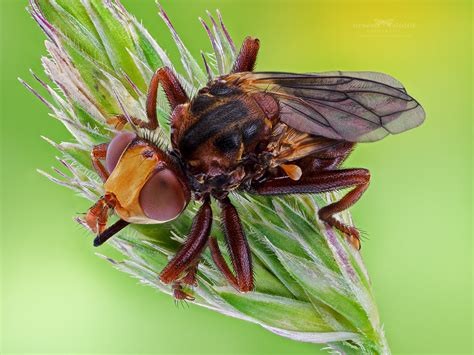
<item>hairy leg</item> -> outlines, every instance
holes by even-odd
[[[258,39],[250,37],[246,37],[232,69],[230,73],[248,72],[253,71],[256,61],[259,49],[260,44]]]
[[[192,286],[190,287],[197,286],[197,280],[196,278],[200,259],[200,255],[198,255],[193,263],[188,268],[185,272],[185,274],[182,278],[177,281],[174,281],[172,287],[173,291],[173,295],[176,300],[193,301],[196,299],[193,296],[184,290],[183,285]]]
[[[170,68],[164,67],[157,70],[151,79],[148,92],[146,108],[149,121],[149,129],[154,129],[158,127],[158,122],[156,112],[156,103],[159,85],[161,84],[163,88],[172,110],[173,111],[176,106],[183,104],[189,101],[189,99],[176,76]]]
[[[174,282],[172,286],[173,292],[173,297],[178,301],[194,301],[195,299],[194,297],[183,289],[182,282]]]
[[[253,187],[250,192],[262,195],[274,195],[295,194],[328,192],[350,187],[355,187],[338,201],[331,204],[320,209],[318,213],[320,219],[325,222],[346,234],[353,245],[360,250],[360,240],[358,230],[335,219],[333,215],[347,209],[359,200],[368,187],[370,180],[370,174],[368,170],[364,169],[346,169],[342,170],[335,170],[321,171],[312,176],[304,176],[299,180],[295,181],[287,177],[279,178],[266,181]]]
[[[217,239],[213,237],[210,237],[209,242],[209,246],[211,251],[211,255],[215,264],[222,273],[227,280],[235,289],[240,290],[238,282],[236,278],[228,266],[222,254],[218,245]]]
[[[160,84],[162,85],[172,110],[179,104],[183,104],[189,101],[188,97],[177,78],[170,68],[165,67],[157,70],[154,74],[150,82],[147,95],[146,109],[148,121],[143,120],[135,117],[130,117],[130,119],[135,126],[151,130],[154,130],[159,126],[156,112],[158,89]],[[107,124],[114,125],[117,130],[122,130],[125,125],[128,121],[126,116],[123,114],[118,114],[107,119]]]
[[[254,286],[251,255],[247,240],[242,228],[241,222],[236,209],[231,203],[229,197],[220,200],[221,206],[221,214],[227,245],[230,253],[231,259],[236,276],[233,275],[221,253],[215,238],[210,238],[210,244],[211,254],[216,265],[224,275],[231,285],[242,292],[247,292],[252,290]]]
[[[171,283],[179,279],[182,273],[186,271],[200,256],[207,243],[212,225],[212,212],[209,198],[205,200],[205,201],[194,218],[190,233],[187,238],[185,243],[182,247],[169,263],[165,267],[161,273],[160,276],[161,281],[167,284]]]

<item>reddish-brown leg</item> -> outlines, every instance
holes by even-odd
[[[164,67],[157,70],[153,76],[150,82],[147,99],[147,114],[149,121],[149,129],[155,129],[158,125],[156,110],[156,103],[159,84],[161,84],[164,90],[172,111],[178,105],[183,104],[189,101],[188,97],[181,85],[178,79],[175,75],[172,70],[166,67]]]
[[[209,198],[206,199],[194,218],[190,233],[184,245],[166,266],[161,273],[160,276],[161,281],[168,284],[179,279],[179,278],[184,271],[198,259],[206,245],[208,240],[212,223],[212,212]]]
[[[181,282],[176,282],[172,284],[173,294],[175,300],[182,301],[194,301],[195,299],[193,296],[185,291],[184,290]]]
[[[211,255],[215,264],[225,277],[232,286],[238,290],[240,289],[236,278],[228,266],[222,254],[218,245],[217,239],[213,237],[209,237],[209,246],[211,251]]]
[[[263,195],[272,195],[295,194],[328,192],[350,187],[355,187],[338,201],[320,209],[318,213],[320,219],[343,232],[348,236],[350,241],[356,248],[360,249],[359,231],[353,227],[342,223],[335,219],[333,215],[345,210],[357,202],[368,187],[370,180],[370,172],[366,169],[346,169],[342,170],[321,171],[312,176],[303,176],[300,180],[294,181],[287,177],[280,178],[269,180],[253,187],[251,192]]]
[[[93,147],[91,154],[92,162],[94,168],[104,183],[108,178],[109,174],[106,168],[105,168],[100,160],[106,158],[108,143],[104,143]]]
[[[158,89],[160,84],[162,85],[172,110],[179,104],[183,104],[189,101],[188,97],[177,78],[170,68],[165,67],[157,70],[154,74],[150,82],[147,95],[146,109],[147,113],[148,121],[144,121],[135,117],[130,117],[133,124],[141,128],[152,130],[156,129],[158,126],[158,122],[156,110]],[[107,123],[114,125],[117,130],[121,130],[128,121],[126,116],[122,114],[115,115],[107,119]]]
[[[211,239],[210,247],[213,258],[217,266],[232,285],[242,292],[247,292],[252,290],[254,285],[253,280],[252,264],[251,255],[247,239],[244,233],[238,213],[228,197],[226,197],[220,200],[221,208],[221,216],[226,240],[236,277],[232,273],[226,263],[220,251],[216,239]]]
[[[258,39],[250,37],[246,37],[232,69],[230,73],[248,72],[253,71],[256,61],[260,44]]]
[[[193,301],[196,299],[192,295],[188,293],[184,290],[183,285],[196,286],[197,282],[196,278],[200,259],[200,255],[198,255],[193,263],[188,268],[185,272],[185,276],[177,281],[173,282],[172,288],[174,297],[177,300],[182,300]]]

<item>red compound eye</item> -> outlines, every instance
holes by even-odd
[[[148,218],[161,222],[165,222],[177,218],[186,206],[188,202],[182,185],[175,174],[170,169],[165,169],[155,173],[147,182],[143,187],[140,193],[140,205]]]
[[[129,132],[121,132],[112,139],[108,146],[105,161],[107,170],[111,173],[114,169],[118,162],[123,152],[132,140],[136,137],[135,133]]]

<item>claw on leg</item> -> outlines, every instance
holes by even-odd
[[[327,217],[324,221],[320,216],[320,220],[321,219],[330,226],[335,228],[342,232],[346,237],[346,239],[350,242],[352,246],[358,250],[361,250],[360,233],[355,227],[344,224],[335,218],[331,216],[332,217]]]
[[[184,277],[177,281],[174,281],[172,285],[173,293],[175,300],[182,301],[194,301],[195,299],[189,292],[185,291],[183,285],[186,285],[192,287],[197,286],[197,281],[196,279],[199,261],[198,258],[186,271]]]
[[[173,291],[173,295],[175,299],[175,300],[182,301],[194,301],[195,299],[192,295],[187,292],[183,290],[182,284],[180,282],[176,282],[172,284]]]

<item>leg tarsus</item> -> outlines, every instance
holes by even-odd
[[[344,234],[350,243],[358,250],[361,250],[360,233],[355,227],[347,225],[341,222],[335,218],[331,216],[331,217],[322,218],[321,216],[318,217],[330,226],[335,228],[344,233]]]
[[[176,282],[172,284],[173,294],[175,300],[180,301],[191,301],[191,302],[195,300],[195,297],[194,297],[183,289],[182,285],[180,282]]]
[[[179,281],[174,281],[172,285],[173,295],[176,300],[190,301],[194,301],[196,299],[188,292],[184,291],[183,284],[192,287],[197,286],[197,282],[196,278],[198,269],[199,261],[199,256],[193,263],[186,271],[185,276],[178,280]]]
[[[360,169],[361,170],[357,178],[357,182],[354,180],[355,187],[338,201],[324,207],[319,210],[318,214],[320,219],[333,226],[353,238],[349,238],[350,242],[358,249],[360,249],[360,236],[359,232],[356,228],[344,224],[335,219],[333,215],[347,209],[357,202],[365,191],[367,190],[370,180],[370,174],[368,170]]]

